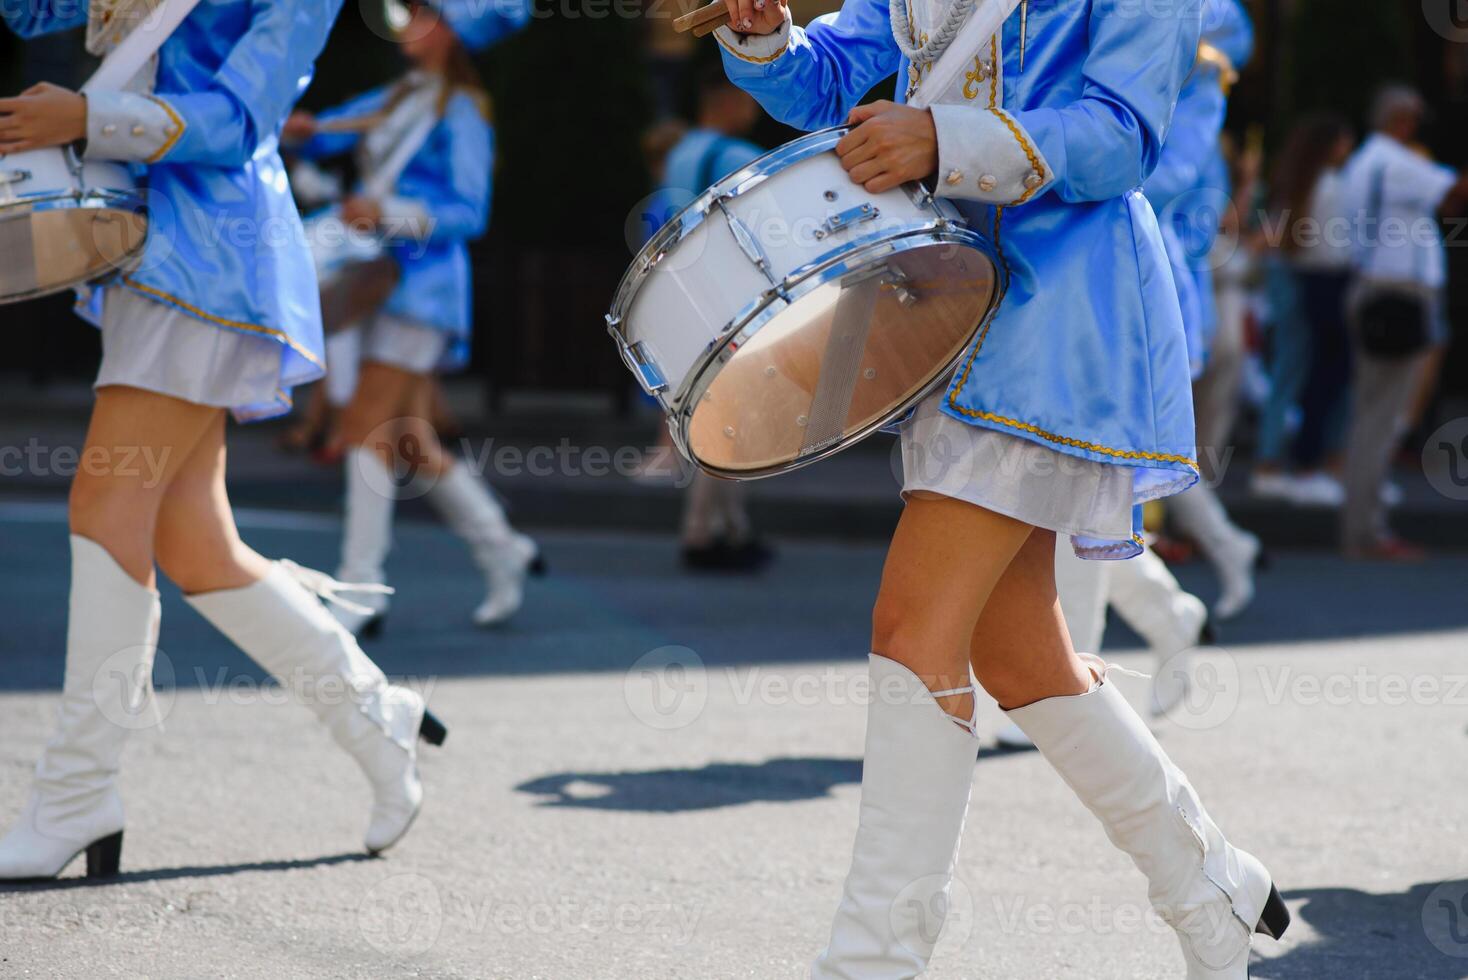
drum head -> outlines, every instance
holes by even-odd
[[[42,210],[24,208],[0,209],[0,254],[6,257],[0,268],[0,303],[27,299],[60,291],[98,279],[125,265],[142,252],[147,233],[147,220],[141,213],[125,208],[59,207]]]
[[[704,374],[706,384],[686,415],[685,444],[694,461],[711,472],[734,478],[749,478],[782,471],[825,455],[863,437],[908,409],[925,391],[948,376],[990,308],[995,294],[995,267],[987,254],[971,246],[923,239],[927,242],[840,267],[801,285],[793,301],[755,329],[740,331],[719,353]]]

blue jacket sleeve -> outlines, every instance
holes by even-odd
[[[29,39],[42,35],[85,26],[88,19],[87,4],[81,0],[63,0],[59,3],[54,0],[0,0],[0,14],[8,26],[20,37]]]
[[[1074,202],[1116,198],[1141,185],[1158,163],[1171,121],[1173,106],[1196,57],[1202,13],[1194,3],[1137,4],[1132,0],[1095,0],[1090,17],[1089,47],[1082,70],[1084,82],[1080,97],[1068,106],[1014,111],[1011,115],[1036,143],[1056,176],[1053,190],[1064,200]]]
[[[309,159],[319,159],[343,155],[353,150],[363,134],[359,132],[318,132],[305,142],[288,144],[288,149],[297,156]],[[385,107],[391,91],[391,86],[370,91],[316,114],[317,124],[337,122],[375,114]]]
[[[315,60],[321,52],[341,5],[341,0],[253,0],[250,25],[205,90],[188,93],[158,92],[154,98],[176,117],[177,138],[150,162],[192,162],[224,167],[240,167],[251,159],[261,144],[275,136],[284,119],[309,82]]]
[[[890,34],[888,7],[884,0],[848,0],[839,12],[819,17],[806,29],[785,24],[785,46],[770,53],[753,53],[773,46],[764,38],[751,38],[744,42],[723,26],[716,32],[729,78],[756,98],[771,116],[796,128],[811,131],[844,123],[849,112],[876,84],[896,72],[901,56]]]

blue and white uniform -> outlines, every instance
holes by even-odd
[[[290,408],[289,390],[322,374],[322,336],[317,284],[277,145],[280,126],[307,83],[341,5],[340,0],[214,0],[196,7],[126,92],[89,92],[86,157],[134,163],[147,186],[152,229],[141,267],[91,298],[90,312],[101,317],[104,357],[97,385],[123,384],[229,409],[242,420],[273,416]],[[101,56],[121,42],[123,26],[155,4],[148,0],[62,3],[58,0],[34,0],[25,4],[0,4],[6,23],[24,38],[88,25],[88,48]]]
[[[1178,291],[1194,375],[1201,374],[1217,323],[1210,256],[1219,230],[1219,217],[1230,201],[1230,181],[1219,143],[1227,108],[1228,89],[1252,53],[1254,27],[1240,0],[1206,0],[1203,10],[1204,24],[1197,62],[1182,90],[1158,165],[1143,188],[1158,215]]]
[[[1155,216],[1140,188],[1161,157],[1174,105],[1196,57],[1201,17],[1195,4],[1138,5],[1127,0],[1029,0],[1023,21],[1017,10],[973,57],[972,69],[928,99],[937,131],[939,162],[936,192],[955,201],[972,227],[989,234],[1000,251],[1005,281],[999,307],[943,392],[921,407],[904,431],[907,490],[932,490],[1071,535],[1080,555],[1101,558],[1131,557],[1140,549],[1140,502],[1180,491],[1197,480],[1188,358],[1175,287]],[[871,87],[894,73],[922,84],[894,41],[888,4],[882,0],[849,0],[839,13],[818,18],[805,30],[787,23],[771,36],[742,37],[723,27],[717,32],[729,76],[781,120],[807,130],[840,124]],[[911,0],[909,40],[920,44],[942,19],[945,5],[934,0]],[[924,459],[948,458],[935,477]]]
[[[389,236],[387,251],[401,267],[401,281],[380,312],[366,327],[362,356],[418,373],[461,368],[467,361],[472,323],[472,272],[467,245],[484,233],[488,219],[492,180],[493,132],[482,96],[467,90],[443,92],[443,79],[415,72],[395,84],[376,89],[319,115],[318,122],[327,123],[386,114],[383,121],[366,133],[323,133],[291,149],[307,159],[357,152],[360,171],[370,175],[428,113],[439,118],[399,176],[391,194],[381,201],[384,233]]]

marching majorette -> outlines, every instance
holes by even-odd
[[[999,250],[1003,275],[1000,302],[946,388],[920,407],[902,429],[906,506],[891,546],[875,608],[862,799],[852,863],[827,947],[812,967],[818,980],[912,977],[922,973],[933,950],[967,810],[975,757],[974,680],[995,697],[1149,880],[1152,906],[1177,931],[1191,980],[1246,978],[1253,933],[1281,934],[1289,916],[1263,863],[1228,842],[1180,771],[1109,679],[1107,664],[1073,650],[1055,592],[1055,535],[1067,533],[1083,558],[1125,558],[1139,553],[1141,502],[1182,491],[1197,480],[1186,340],[1158,223],[1140,188],[1160,157],[1176,98],[1196,59],[1201,20],[1196,4],[1138,5],[1106,0],[1061,4],[1008,0],[854,0],[802,30],[779,0],[728,0],[730,23],[717,30],[727,72],[778,118],[799,128],[850,125],[836,150],[851,178],[873,192],[928,178]],[[896,71],[899,100],[855,106],[869,89]],[[923,467],[926,448],[941,443],[967,465]]]
[[[388,20],[412,69],[402,78],[317,116],[297,112],[285,127],[289,149],[309,159],[355,152],[364,181],[340,208],[340,220],[352,231],[368,226],[401,270],[400,281],[381,309],[354,328],[361,371],[341,422],[346,451],[344,533],[338,578],[355,582],[385,583],[384,565],[391,546],[397,467],[409,466],[450,528],[465,542],[486,580],[487,597],[472,615],[478,625],[502,623],[521,607],[526,576],[544,568],[536,542],[512,529],[500,504],[477,473],[451,457],[430,424],[435,372],[461,369],[467,362],[472,321],[472,279],[467,244],[485,233],[489,210],[494,142],[487,95],[469,56],[523,26],[530,17],[527,5],[498,2],[479,14],[468,0],[402,5],[390,0]],[[388,610],[386,593],[367,596],[358,609],[333,610],[348,629],[363,636],[376,631]],[[335,356],[329,366],[334,376],[358,370]],[[333,342],[332,354],[346,348]]]
[[[1213,247],[1229,197],[1228,177],[1220,145],[1230,89],[1252,53],[1254,27],[1240,0],[1206,0],[1202,5],[1204,23],[1195,66],[1182,90],[1158,165],[1143,188],[1158,214],[1180,302],[1195,382],[1207,370],[1218,321],[1212,269]],[[1262,549],[1257,537],[1233,523],[1213,487],[1204,480],[1168,501],[1169,511],[1181,529],[1194,539],[1215,571],[1222,589],[1212,611],[1220,621],[1239,616],[1254,599],[1254,571]],[[1223,447],[1203,446],[1204,451],[1216,452]]]
[[[123,448],[144,450],[165,461],[159,474],[135,475],[132,466],[87,467],[74,477],[70,503],[72,576],[64,687],[57,727],[41,756],[27,807],[0,843],[0,879],[51,878],[85,852],[89,877],[116,874],[125,823],[115,778],[133,713],[147,693],[161,617],[154,562],[198,611],[312,710],[368,777],[375,797],[365,846],[374,853],[397,843],[415,818],[424,796],[415,758],[418,738],[441,741],[445,733],[417,693],[390,683],[322,604],[344,587],[323,574],[259,556],[239,539],[225,488],[225,414],[244,420],[270,417],[288,408],[290,388],[321,376],[322,341],[316,282],[276,145],[280,126],[308,80],[341,4],[337,2],[217,0],[196,6],[123,90],[76,93],[45,84],[0,105],[0,152],[85,142],[85,157],[134,163],[146,175],[155,223],[141,267],[94,295],[91,309],[100,314],[103,354],[87,441],[88,458],[114,461]],[[6,23],[25,37],[86,25],[91,53],[108,55],[160,2],[5,5]],[[215,228],[256,228],[261,234],[217,237]]]

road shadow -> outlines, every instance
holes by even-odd
[[[702,767],[612,772],[563,772],[540,777],[515,786],[518,791],[541,798],[538,806],[637,812],[670,813],[705,810],[761,802],[794,802],[827,797],[836,785],[861,783],[862,763],[860,759],[809,757],[772,759],[757,763],[712,763]],[[1015,750],[984,748],[977,756],[978,761],[1011,753]]]
[[[107,878],[72,877],[28,882],[0,882],[0,895],[18,892],[39,892],[91,888],[101,888],[138,883],[227,876],[247,873],[292,871],[377,860],[374,856],[358,852],[310,858],[210,866],[189,866],[129,871]]]
[[[1258,980],[1335,980],[1346,976],[1358,980],[1460,980],[1468,975],[1468,879],[1416,884],[1403,893],[1373,894],[1347,888],[1307,889],[1283,893],[1292,904],[1303,901],[1296,909],[1296,918],[1308,924],[1320,938],[1275,958],[1256,960],[1252,974]]]
[[[861,759],[819,758],[777,758],[758,763],[712,763],[703,767],[614,772],[566,772],[539,777],[516,786],[517,791],[542,797],[539,806],[639,812],[668,813],[706,810],[758,802],[792,802],[826,797],[836,785],[859,783],[862,769]]]

